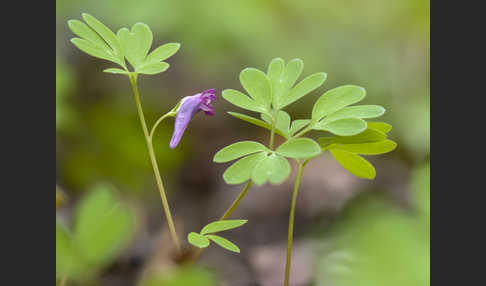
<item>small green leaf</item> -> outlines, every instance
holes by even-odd
[[[120,203],[115,197],[110,185],[100,184],[95,187],[92,191],[83,197],[76,210],[75,222],[75,226],[73,234],[73,243],[85,260],[92,265],[103,265],[113,259],[120,249],[126,245],[134,233],[135,221],[134,215],[132,211]]]
[[[287,159],[277,154],[273,154],[268,156],[257,164],[252,173],[252,181],[258,185],[263,185],[268,180],[272,184],[279,184],[285,180],[289,176],[291,169],[290,165]]]
[[[362,119],[379,117],[385,113],[385,109],[383,107],[376,105],[360,105],[354,106],[346,107],[331,114],[319,122],[318,125],[324,125],[327,123],[341,119],[350,118],[358,118]]]
[[[270,83],[266,75],[261,71],[257,69],[253,68],[245,68],[240,74],[240,81],[245,90],[248,92],[249,96],[259,103],[265,107],[265,110],[269,109],[271,101],[271,88]]]
[[[339,87],[330,90],[324,93],[316,102],[313,107],[312,114],[312,118],[314,121],[318,121],[324,117],[341,109],[349,105],[353,104],[362,100],[366,96],[366,92],[364,88],[358,86],[350,85],[347,85]]]
[[[364,131],[367,126],[366,121],[358,118],[345,118],[328,123],[319,128],[315,127],[313,129],[329,131],[334,134],[341,136],[350,136],[358,134]]]
[[[114,51],[114,56],[118,58],[122,64],[123,61],[123,55],[120,44],[115,34],[111,30],[98,20],[94,17],[86,13],[83,13],[82,16],[86,23],[102,37]],[[124,64],[121,65],[124,66]]]
[[[302,129],[305,126],[311,122],[311,120],[307,119],[299,119],[301,120],[296,120],[292,121],[292,123],[291,127],[289,131],[290,135],[292,136]]]
[[[249,180],[251,177],[252,172],[256,165],[267,156],[267,152],[261,152],[254,154],[250,155],[239,160],[229,167],[223,174],[223,178],[227,184],[240,184]]]
[[[329,150],[334,158],[347,170],[353,174],[361,178],[370,179],[374,179],[376,175],[376,171],[374,167],[366,160],[360,156],[350,152],[334,148]]]
[[[204,227],[203,228],[200,233],[202,235],[219,232],[232,229],[239,227],[243,225],[248,221],[246,220],[220,220],[208,224]]]
[[[72,32],[81,38],[86,40],[90,42],[95,45],[96,45],[105,50],[109,53],[111,52],[111,49],[103,39],[95,32],[84,23],[78,20],[69,20],[68,25]]]
[[[237,118],[255,125],[266,129],[271,130],[272,127],[271,124],[269,124],[263,121],[247,115],[235,112],[229,112],[227,113]],[[276,129],[275,132],[279,135],[287,139],[286,134],[282,133],[283,132],[278,129]]]
[[[189,242],[190,243],[195,246],[199,248],[205,248],[209,246],[210,242],[206,237],[200,234],[194,232],[190,232],[187,237]]]
[[[326,79],[327,74],[322,72],[320,73],[316,73],[309,76],[305,78],[300,82],[286,95],[282,97],[279,101],[278,108],[283,108],[288,105],[294,102],[313,91],[318,88],[323,84]]]
[[[138,67],[143,63],[152,44],[153,37],[152,32],[147,24],[141,23],[137,23],[132,26],[131,31],[126,28],[121,28],[117,33],[117,37],[122,49],[123,53],[127,59],[138,73]]]
[[[76,278],[82,273],[86,270],[86,265],[82,263],[82,260],[77,256],[75,251],[72,246],[71,236],[65,227],[56,219],[56,276],[59,278],[66,276],[70,277],[71,279]]]
[[[288,113],[284,111],[280,110],[277,114],[277,120],[276,125],[275,127],[284,134],[286,139],[290,137],[289,132],[289,128],[291,119]],[[265,113],[262,113],[261,116],[262,119],[271,125],[272,125],[273,121],[271,116]]]
[[[263,103],[259,102],[236,90],[231,89],[227,89],[222,92],[222,94],[223,98],[234,105],[235,105],[241,108],[257,112],[266,112],[266,109]]]
[[[338,144],[333,147],[339,149],[358,154],[367,155],[377,155],[387,153],[395,149],[397,144],[391,140],[382,140],[382,141],[366,143],[352,144]]]
[[[206,237],[208,238],[223,248],[233,252],[240,253],[240,251],[239,247],[230,241],[222,237],[215,235],[207,235]]]
[[[276,100],[281,92],[282,85],[281,80],[285,67],[285,63],[283,59],[279,58],[274,58],[270,63],[267,72],[267,76],[271,84],[272,92],[272,102],[275,107]]]
[[[319,142],[323,143],[324,142],[334,143],[339,144],[350,144],[365,143],[381,141],[386,139],[386,135],[380,131],[372,129],[368,128],[364,131],[359,134],[352,136],[341,136],[325,137],[319,138]]]
[[[141,74],[145,74],[152,75],[157,74],[163,72],[168,69],[170,65],[168,63],[164,62],[153,62],[153,63],[139,66],[136,71],[137,72]]]
[[[74,45],[82,51],[89,55],[102,59],[103,59],[117,63],[117,59],[111,54],[109,53],[105,50],[96,45],[91,42],[84,39],[78,38],[74,38],[70,40]]]
[[[284,90],[288,90],[293,87],[295,83],[303,71],[304,65],[303,61],[300,59],[296,58],[289,61],[286,66],[284,71],[282,84],[284,85]]]
[[[130,73],[126,71],[118,68],[110,68],[106,69],[102,72],[117,74],[126,74]]]
[[[276,152],[281,155],[287,157],[298,159],[305,159],[315,157],[321,153],[321,149],[317,143],[313,140],[308,138],[298,138],[296,139],[291,139],[282,144],[277,148]]]
[[[369,129],[372,129],[380,131],[384,133],[388,133],[392,128],[392,126],[391,125],[384,122],[367,122],[367,125]]]
[[[165,60],[173,55],[178,51],[180,47],[180,43],[168,43],[161,46],[160,46],[151,52],[146,58],[144,62],[150,63],[155,62],[160,62]]]
[[[251,141],[241,141],[243,142],[238,142],[225,147],[216,153],[212,161],[220,163],[227,162],[239,158],[243,156],[262,151],[270,151],[265,146],[257,142]]]

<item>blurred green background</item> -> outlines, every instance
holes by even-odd
[[[104,285],[282,285],[288,214],[293,176],[280,186],[253,187],[233,217],[250,219],[244,229],[232,232],[228,237],[240,246],[242,253],[236,256],[214,247],[204,253],[200,265],[206,268],[175,269],[165,248],[170,244],[157,190],[129,83],[125,76],[102,73],[111,63],[85,55],[68,41],[74,36],[67,27],[68,19],[81,19],[81,12],[90,13],[116,32],[120,27],[130,27],[137,22],[148,23],[154,34],[154,47],[169,42],[181,42],[181,50],[167,61],[172,65],[167,72],[154,76],[140,76],[139,88],[149,127],[161,115],[174,106],[180,98],[211,88],[217,88],[219,99],[214,103],[216,115],[210,118],[200,113],[191,123],[179,146],[174,151],[168,148],[173,126],[170,120],[163,123],[154,139],[155,150],[181,238],[220,216],[242,187],[225,185],[221,177],[226,165],[212,163],[212,156],[221,148],[237,140],[268,141],[267,132],[229,116],[226,111],[242,112],[220,98],[220,91],[226,88],[242,89],[238,80],[239,72],[247,66],[265,70],[272,57],[301,58],[305,63],[303,77],[322,70],[329,75],[321,88],[286,110],[296,118],[309,118],[312,105],[324,91],[345,84],[356,84],[366,88],[367,96],[362,103],[383,105],[388,112],[380,119],[394,125],[389,137],[398,143],[397,149],[389,154],[368,158],[376,167],[378,177],[372,182],[355,178],[336,163],[328,154],[311,161],[305,172],[297,206],[291,285],[429,285],[429,189],[430,101],[429,92],[430,2],[418,0],[261,1],[255,0],[238,1],[116,0],[94,1],[56,0],[56,182],[63,202],[56,215],[69,228],[75,228],[76,209],[79,202],[101,183],[108,183],[118,199],[132,211],[135,222],[128,239],[115,255],[111,255],[96,272],[94,282]]]

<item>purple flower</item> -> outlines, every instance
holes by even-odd
[[[170,142],[170,148],[173,149],[178,145],[184,132],[193,116],[199,112],[200,110],[204,111],[206,115],[212,116],[214,113],[212,103],[216,98],[216,89],[208,89],[201,93],[196,94],[192,96],[187,96],[182,99],[179,107],[177,111],[173,134],[172,138]]]

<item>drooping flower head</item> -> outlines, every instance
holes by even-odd
[[[179,107],[177,111],[173,134],[172,138],[170,142],[170,148],[173,149],[178,145],[184,132],[193,116],[197,114],[200,110],[204,111],[206,115],[212,116],[214,113],[212,103],[216,98],[216,89],[209,89],[197,94],[191,96],[187,96],[182,99]]]

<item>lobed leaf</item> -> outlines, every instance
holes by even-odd
[[[379,131],[380,131],[386,134],[387,133],[392,129],[392,127],[391,125],[384,122],[367,122],[367,125],[369,129],[373,129]]]
[[[239,247],[230,241],[222,237],[215,235],[206,235],[207,239],[208,238],[223,248],[233,252],[240,253],[240,251]]]
[[[268,181],[272,184],[279,184],[285,180],[289,176],[291,169],[290,165],[287,159],[275,153],[268,156],[257,164],[252,173],[252,180],[255,184],[259,185],[263,185]]]
[[[212,161],[220,163],[231,161],[240,157],[258,152],[263,151],[270,151],[265,146],[260,143],[252,141],[244,141],[238,142],[225,147],[216,153]]]
[[[78,38],[74,38],[70,40],[75,46],[85,53],[94,57],[110,61],[117,63],[117,59],[110,53],[89,41],[84,39]]]
[[[157,74],[163,72],[168,69],[170,65],[168,63],[164,62],[152,62],[154,63],[140,65],[137,69],[136,71],[141,74],[145,74],[152,75]]]
[[[350,152],[338,149],[331,148],[330,151],[334,158],[347,170],[353,174],[361,178],[370,179],[374,179],[376,175],[376,171],[374,167],[366,160],[360,156]]]
[[[68,25],[72,32],[81,38],[90,42],[95,45],[96,45],[105,50],[106,50],[110,55],[112,50],[111,49],[107,44],[100,36],[84,23],[78,20],[69,20]]]
[[[346,107],[331,114],[326,117],[317,124],[320,125],[324,125],[327,123],[341,119],[350,118],[358,118],[362,119],[379,117],[385,113],[385,109],[383,107],[376,105],[360,105],[354,106]]]
[[[261,152],[254,154],[250,155],[239,160],[230,166],[223,174],[223,178],[227,184],[239,184],[247,181],[251,178],[252,172],[256,165],[267,156],[267,152]]]
[[[264,105],[265,111],[269,109],[271,102],[271,88],[270,83],[266,75],[261,71],[257,69],[253,68],[245,68],[240,74],[240,81],[242,85],[249,95],[252,98],[261,105]]]
[[[266,112],[267,109],[266,109],[264,104],[251,98],[244,94],[236,90],[231,89],[227,89],[222,92],[222,94],[223,98],[234,105],[238,106],[238,107],[252,111],[259,112]]]
[[[349,105],[353,104],[362,100],[366,96],[366,92],[364,88],[358,86],[350,85],[346,85],[329,90],[324,93],[316,102],[313,107],[312,114],[312,119],[317,122],[323,118],[323,117],[333,113]]]
[[[161,46],[160,46],[154,50],[145,58],[144,63],[160,62],[165,60],[173,55],[178,51],[180,47],[180,43],[168,43]]]
[[[383,141],[365,143],[351,144],[338,144],[333,147],[335,148],[357,154],[368,155],[377,155],[386,153],[391,151],[396,148],[397,144],[391,140],[381,140]]]
[[[205,236],[194,232],[190,232],[187,237],[188,238],[188,242],[195,246],[199,248],[205,248],[209,246],[210,242]]]
[[[296,139],[291,139],[282,144],[277,148],[276,152],[281,155],[287,157],[298,159],[305,159],[315,157],[321,153],[321,149],[317,143],[313,140],[308,138],[298,138]]]
[[[239,227],[243,225],[248,221],[246,220],[220,220],[208,224],[204,227],[203,228],[200,233],[202,235],[219,232],[232,229]]]
[[[103,38],[114,51],[114,56],[119,59],[124,67],[123,60],[123,55],[122,51],[121,46],[115,34],[111,30],[98,20],[94,17],[87,13],[83,13],[82,16],[86,23]]]
[[[346,119],[341,119],[327,123],[322,126],[315,126],[314,129],[328,131],[336,135],[343,136],[350,136],[358,134],[362,132],[367,128],[367,124],[364,120],[357,118],[344,118]]]
[[[147,24],[141,23],[137,23],[132,26],[131,31],[126,28],[121,28],[117,33],[117,37],[124,55],[132,66],[138,72],[139,66],[143,63],[152,44],[153,37],[152,32]]]
[[[288,105],[294,102],[313,91],[321,86],[327,78],[327,74],[323,72],[319,73],[315,73],[305,78],[294,87],[289,93],[285,95],[280,99],[278,104],[278,108],[283,108]]]

